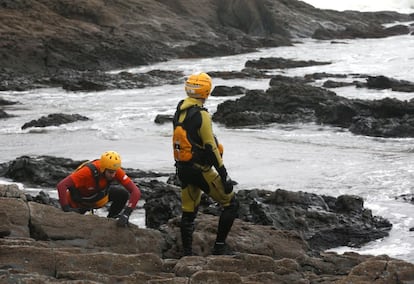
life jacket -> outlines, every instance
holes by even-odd
[[[182,111],[180,108],[183,102],[182,100],[178,105],[173,120],[173,128],[174,128],[172,141],[173,143],[173,150],[174,158],[176,162],[194,162],[199,160],[204,150],[201,145],[201,138],[193,133],[189,133],[190,129],[190,123],[193,116],[205,108],[195,105]],[[186,111],[186,115],[183,121],[179,121],[180,114],[184,111]]]
[[[78,189],[74,187],[69,187],[70,196],[73,201],[81,205],[90,207],[99,208],[105,205],[109,200],[108,194],[108,190],[110,185],[110,181],[109,180],[105,188],[100,188],[99,182],[100,178],[100,170],[92,163],[97,160],[91,161],[86,161],[81,164],[76,168],[74,172],[75,172],[86,166],[89,168],[95,181],[95,188],[100,189],[97,193],[91,196],[87,197],[82,197]]]

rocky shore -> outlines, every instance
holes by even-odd
[[[104,0],[66,2],[58,0],[2,0],[0,7],[0,90],[24,89],[48,85],[62,85],[61,79],[89,77],[91,72],[112,70],[138,66],[175,58],[209,57],[244,53],[253,51],[258,48],[267,47],[285,46],[309,37],[327,40],[334,40],[358,38],[375,38],[412,33],[412,27],[405,25],[383,26],[387,23],[414,21],[414,16],[392,12],[361,13],[353,11],[339,12],[331,10],[320,10],[300,1],[265,0],[219,1],[212,0],[196,1],[192,0],[158,1],[148,0],[102,1]]]
[[[194,250],[197,256],[181,257],[179,188],[174,184],[173,174],[167,184],[156,179],[164,174],[133,169],[126,169],[128,173],[141,188],[145,202],[146,228],[140,228],[133,224],[126,228],[118,228],[113,220],[95,215],[84,215],[63,212],[59,207],[58,202],[42,190],[36,197],[26,194],[14,184],[0,186],[0,249],[0,280],[6,283],[45,283],[105,283],[335,283],[411,283],[414,279],[414,264],[385,256],[360,255],[355,253],[338,254],[323,252],[329,248],[343,245],[356,246],[386,236],[393,225],[379,216],[373,216],[370,210],[364,208],[362,199],[357,196],[344,195],[337,198],[280,189],[274,191],[258,190],[241,190],[236,193],[241,205],[239,216],[228,238],[228,244],[238,253],[234,256],[214,256],[210,254],[215,235],[215,230],[220,209],[207,198],[203,197],[194,235]],[[59,179],[74,169],[79,162],[64,158],[44,156],[34,157],[24,156],[0,165],[0,175],[40,189],[53,187]]]

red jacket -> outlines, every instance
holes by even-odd
[[[86,166],[85,166],[71,174],[58,183],[57,188],[59,197],[59,201],[62,207],[69,204],[68,195],[68,191],[70,187],[76,188],[80,193],[82,197],[88,197],[92,196],[100,191],[105,190],[108,184],[108,181],[101,172],[99,179],[99,188],[96,187],[96,181],[91,170]],[[119,182],[124,188],[128,190],[130,194],[130,198],[127,206],[133,209],[135,208],[141,196],[140,190],[130,178],[126,175],[125,171],[121,167],[115,172],[114,180]],[[96,160],[91,163],[99,170],[100,168],[100,160]]]

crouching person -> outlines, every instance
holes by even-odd
[[[107,218],[117,218],[117,225],[123,227],[128,225],[130,215],[135,208],[141,196],[141,191],[133,181],[129,178],[121,167],[121,157],[117,152],[111,151],[107,151],[101,155],[100,159],[95,160],[81,165],[78,169],[62,180],[57,185],[59,201],[64,212],[74,212],[82,214],[90,210],[101,208],[109,202],[111,202]],[[124,188],[110,187],[112,181],[118,181]]]

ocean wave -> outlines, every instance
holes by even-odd
[[[390,11],[394,11],[402,13],[414,13],[414,0],[379,0],[375,1],[369,0],[354,0],[342,1],[320,0],[302,0],[305,2],[317,8],[326,9],[331,9],[341,11],[347,10],[366,11],[383,11],[385,10]]]

